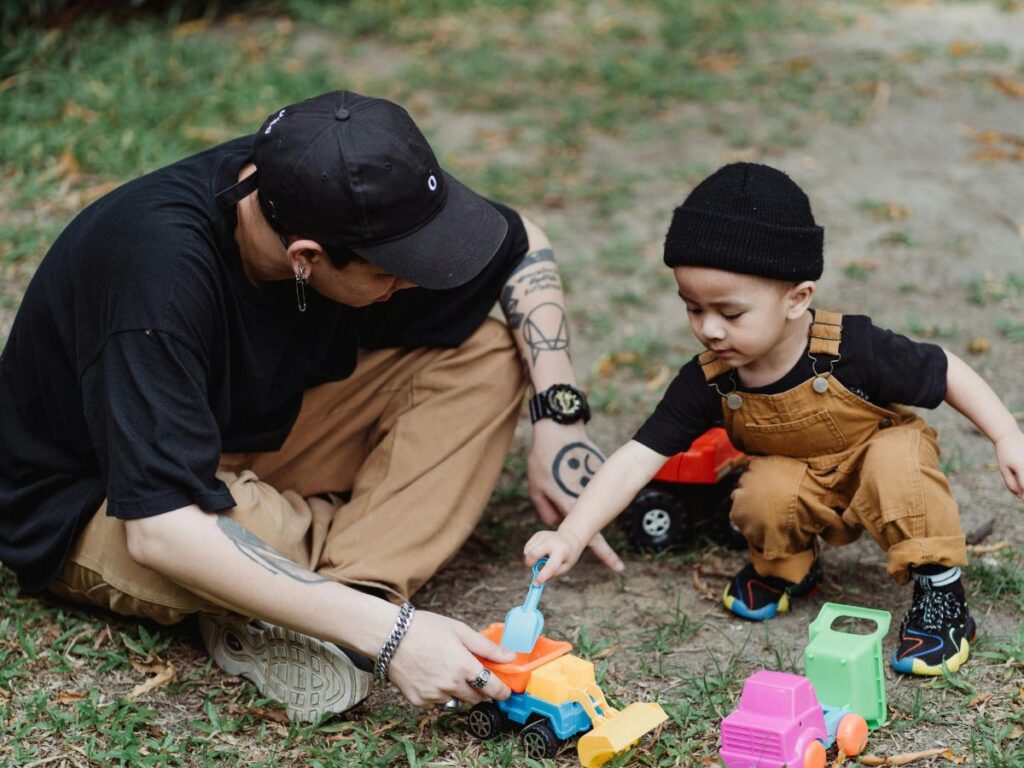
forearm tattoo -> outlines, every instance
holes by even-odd
[[[245,527],[223,515],[217,515],[217,525],[242,554],[274,575],[281,574],[296,581],[313,584],[331,581],[301,566],[275,550]]]
[[[552,475],[558,485],[565,493],[574,498],[579,497],[601,465],[604,461],[603,455],[592,445],[581,442],[573,442],[562,448],[555,457],[552,466]]]
[[[548,247],[527,253],[516,267],[503,289],[500,299],[500,305],[510,329],[514,331],[521,329],[526,347],[530,350],[528,365],[535,365],[540,355],[545,352],[563,352],[568,355],[569,341],[569,328],[565,312],[560,302],[548,301],[537,304],[531,301],[521,309],[522,300],[534,292],[549,290],[561,293],[562,286],[553,251]]]
[[[563,351],[568,355],[569,341],[569,329],[564,310],[560,305],[552,302],[547,302],[537,306],[526,316],[523,327],[523,333],[524,339],[531,353],[531,363],[535,364],[540,354],[551,351]]]
[[[513,271],[512,276],[537,263],[544,262],[554,262],[555,258],[552,249],[548,248],[544,248],[539,250],[527,253]]]

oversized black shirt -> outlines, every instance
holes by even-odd
[[[867,316],[843,315],[840,357],[835,363],[833,374],[849,391],[882,408],[894,404],[934,408],[943,402],[946,394],[947,357],[940,346],[916,342],[906,337],[875,326]],[[655,410],[635,435],[634,439],[662,455],[669,456],[688,449],[693,441],[709,428],[722,423],[721,395],[706,381],[696,355],[680,369]],[[778,394],[790,390],[813,376],[813,360],[805,353],[789,372],[772,384],[755,388],[743,387],[738,376],[734,376],[738,392],[757,394]],[[714,379],[724,393],[734,388],[728,372]],[[830,357],[821,355],[818,371],[828,370]]]
[[[146,517],[191,504],[211,512],[234,506],[232,496],[215,475],[221,452],[275,451],[282,445],[299,411],[304,389],[351,375],[360,346],[458,346],[483,322],[527,245],[523,224],[513,211],[496,205],[509,222],[509,235],[489,265],[467,285],[442,291],[413,288],[371,308],[348,308],[308,291],[308,311],[299,314],[292,280],[253,286],[244,275],[235,238],[235,208],[220,209],[214,194],[232,185],[251,154],[252,137],[243,137],[141,177],[109,193],[79,214],[51,247],[30,282],[0,360],[0,561],[17,573],[24,592],[42,592],[61,568],[76,537],[106,497],[109,514],[125,519]]]

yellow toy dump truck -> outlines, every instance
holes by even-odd
[[[586,768],[601,766],[615,755],[627,750],[645,734],[668,718],[657,703],[634,703],[621,710],[613,709],[596,683],[593,663],[567,653],[571,648],[570,643],[555,641],[541,636],[530,654],[519,654],[514,662],[501,664],[482,659],[483,663],[509,685],[513,692],[508,700],[500,702],[481,702],[469,712],[468,725],[474,736],[483,740],[497,738],[511,722],[523,726],[519,736],[528,758],[541,759],[554,756],[563,741],[581,733],[577,746],[580,763]],[[497,643],[501,636],[502,624],[492,624],[482,633]]]

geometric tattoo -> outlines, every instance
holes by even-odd
[[[296,581],[307,583],[329,582],[330,580],[304,568],[275,550],[242,525],[223,515],[216,515],[217,525],[241,553],[273,574],[282,574]]]
[[[555,458],[552,467],[552,475],[561,489],[567,494],[575,498],[580,495],[604,460],[603,456],[594,446],[581,442],[574,442],[561,449]]]
[[[513,296],[515,290],[514,286],[509,285],[505,285],[502,292],[499,302],[504,315],[505,315],[508,327],[512,330],[518,329],[521,325],[523,321],[524,315],[516,311],[519,302]]]
[[[536,263],[546,261],[555,261],[553,250],[549,248],[545,248],[538,251],[527,253],[511,274],[513,275]]]
[[[537,306],[527,315],[523,329],[524,339],[531,351],[533,364],[535,364],[539,355],[543,352],[552,351],[567,351],[570,343],[568,326],[564,311],[559,304],[552,302],[547,302]],[[545,332],[543,328],[554,329]]]

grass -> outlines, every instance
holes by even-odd
[[[853,23],[857,2],[838,13],[817,2],[614,0],[599,4],[575,0],[287,0],[214,6],[206,13],[186,3],[139,0],[116,21],[84,12],[52,30],[0,21],[0,290],[0,318],[11,318],[25,284],[47,247],[74,214],[107,188],[206,146],[253,130],[273,108],[324,90],[349,87],[407,103],[449,167],[485,195],[552,214],[554,225],[589,229],[604,243],[586,255],[565,236],[558,250],[570,288],[606,278],[610,301],[570,305],[576,333],[604,344],[613,363],[608,375],[587,372],[592,409],[636,425],[658,396],[642,390],[664,363],[673,371],[684,359],[677,338],[690,340],[680,315],[670,332],[640,323],[648,289],[675,292],[668,272],[643,260],[645,236],[632,226],[638,192],[653,179],[679,190],[712,171],[716,160],[702,145],[644,173],[633,152],[709,139],[751,156],[766,157],[804,144],[824,122],[856,127],[870,115],[881,82],[897,94],[912,76],[904,58],[863,51],[820,51],[811,43]],[[511,737],[480,745],[466,735],[463,717],[406,708],[393,691],[379,693],[353,716],[301,727],[280,722],[280,712],[249,684],[220,674],[209,662],[191,625],[169,629],[59,604],[18,597],[12,575],[0,567],[0,766],[64,759],[69,765],[130,766],[573,765],[571,751],[551,761],[527,763]],[[594,661],[609,697],[620,703],[657,696],[671,718],[663,733],[608,765],[709,765],[716,759],[716,723],[734,707],[743,679],[759,665],[796,670],[800,656],[765,628],[727,623],[711,605],[705,613],[684,610],[686,557],[669,555],[654,562],[664,575],[658,608],[619,623],[595,610],[564,631],[580,654]],[[969,699],[982,691],[1005,697],[1024,671],[1024,634],[983,638],[963,679],[914,686],[910,702],[899,702],[891,733],[909,738],[928,725],[967,722],[962,753],[977,765],[1017,766],[1024,762],[1020,697],[971,708]],[[515,451],[506,462],[502,483],[469,546],[477,580],[486,564],[515,562],[528,509],[524,451]],[[1015,550],[981,558],[968,569],[975,603],[1016,618],[1024,611],[1021,554]],[[981,277],[967,285],[968,301],[1004,311],[1003,333],[1015,340],[1023,278],[1013,273],[995,280]],[[897,203],[865,199],[856,207],[886,231],[881,243],[904,248],[916,246],[906,210]],[[1006,66],[1005,50],[983,47],[921,52],[967,71],[988,62]],[[131,700],[148,664],[174,664],[174,682]],[[907,328],[921,337],[950,338],[957,330],[910,317]],[[869,263],[851,260],[843,273],[852,281],[868,281]],[[631,601],[627,583],[617,583],[615,603]],[[438,598],[444,611],[466,585]],[[39,14],[59,3],[33,0]]]

